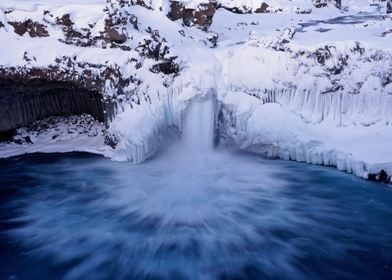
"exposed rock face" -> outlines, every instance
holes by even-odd
[[[391,176],[387,174],[387,172],[386,171],[382,169],[379,173],[371,174],[369,174],[367,179],[373,181],[379,182],[386,183],[386,184],[391,183]]]
[[[170,9],[168,14],[167,15],[171,20],[175,21],[181,19],[183,19],[184,15],[184,12],[185,8],[183,4],[177,1],[174,1],[170,2]]]
[[[392,13],[392,0],[387,0],[386,9],[386,13]]]
[[[0,113],[0,132],[12,130],[18,127],[30,125],[34,121],[51,116],[60,115],[69,115],[87,113],[93,116],[100,121],[105,121],[104,106],[100,95],[96,92],[78,87],[71,83],[50,81],[38,79],[20,81],[4,79],[0,81],[0,103],[3,109]]]
[[[4,26],[4,21],[13,27],[16,34],[23,36],[26,32],[31,37],[47,37],[54,30],[61,30],[65,36],[58,36],[58,40],[62,43],[82,48],[93,47],[97,49],[118,48],[130,54],[123,54],[129,57],[125,66],[131,70],[125,74],[122,70],[124,64],[119,65],[115,63],[90,63],[85,60],[81,61],[74,55],[57,56],[52,62],[43,67],[32,66],[37,62],[37,58],[26,50],[22,56],[26,64],[21,66],[0,66],[0,104],[7,109],[0,113],[0,131],[7,131],[20,126],[25,126],[36,120],[53,115],[62,115],[86,113],[91,115],[100,121],[109,122],[114,116],[117,105],[125,101],[132,106],[140,104],[142,97],[145,102],[150,102],[149,92],[145,92],[140,96],[137,88],[143,82],[136,77],[137,70],[143,67],[144,63],[148,64],[145,68],[153,73],[166,75],[177,74],[180,70],[179,64],[175,62],[176,57],[171,55],[166,39],[160,36],[159,32],[149,27],[144,30],[139,30],[138,18],[132,14],[133,5],[138,5],[150,8],[144,1],[109,1],[103,12],[103,28],[94,30],[98,21],[75,24],[74,20],[70,14],[57,15],[53,10],[45,10],[41,13],[42,18],[34,17],[34,19],[20,20],[11,16],[2,18],[0,28]],[[134,40],[135,32],[138,39]]]
[[[27,20],[23,22],[16,22],[18,21],[12,22],[7,22],[14,27],[14,32],[21,36],[25,34],[27,32],[30,36],[31,37],[46,37],[50,35],[46,29],[45,25],[41,24],[42,23],[35,22],[30,19]]]
[[[173,1],[170,5],[170,10],[167,16],[172,20],[177,20],[182,19],[184,24],[187,26],[191,26],[195,25],[203,30],[207,30],[210,25],[212,24],[212,20],[215,13],[216,9],[215,5],[211,3],[202,3],[198,5],[196,9],[192,9],[186,8],[184,4],[177,1]]]
[[[57,17],[56,20],[56,24],[61,27],[64,33],[66,39],[64,40],[60,39],[60,41],[67,44],[71,44],[84,47],[92,46],[94,43],[91,37],[91,33],[89,29],[78,30],[74,28],[74,23],[71,19],[69,14],[65,14],[61,17]]]
[[[263,2],[260,7],[261,8],[256,9],[255,12],[256,13],[264,13],[268,12],[269,5],[267,3]]]
[[[327,0],[316,0],[314,1],[313,2],[314,6],[317,8],[321,8],[327,6]]]

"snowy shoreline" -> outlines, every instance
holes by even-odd
[[[151,157],[166,145],[166,133],[172,128],[182,132],[184,115],[193,100],[209,95],[216,99],[215,128],[222,138],[240,148],[266,156],[335,167],[362,178],[367,178],[384,170],[389,181],[392,171],[392,40],[391,15],[385,14],[384,3],[375,5],[366,0],[345,2],[341,10],[330,4],[316,9],[311,1],[270,1],[267,13],[255,13],[261,3],[256,1],[243,13],[233,13],[230,6],[218,7],[204,1],[192,1],[173,5],[166,1],[146,1],[142,6],[126,1],[87,1],[81,4],[77,1],[43,0],[27,1],[6,0],[0,4],[0,78],[17,85],[23,80],[26,89],[31,91],[28,97],[34,99],[34,85],[28,83],[35,80],[67,83],[63,91],[82,90],[101,98],[99,102],[107,126],[98,127],[117,139],[115,149],[105,144],[105,135],[69,137],[64,133],[64,140],[45,138],[31,144],[0,147],[0,158],[32,152],[56,152],[83,151],[102,154],[113,159],[140,163]],[[40,112],[42,100],[36,96],[33,108],[19,106],[31,112],[19,112],[13,106],[10,113],[0,112],[2,121],[12,124]],[[230,4],[223,1],[223,5],[246,7],[247,3],[239,0]],[[8,94],[6,98],[16,98],[4,104],[19,103],[17,87],[14,96]],[[182,14],[185,6],[193,11],[193,19]],[[113,110],[109,112],[107,104],[113,105]],[[176,6],[178,15],[172,11]]]

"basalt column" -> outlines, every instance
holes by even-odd
[[[40,79],[28,80],[18,80],[4,79],[0,81],[0,133],[4,133],[19,127],[27,126],[37,120],[52,116],[65,116],[86,113],[91,115],[101,122],[106,121],[105,110],[101,95],[97,92],[91,91],[77,86],[71,83],[65,82],[48,81]]]

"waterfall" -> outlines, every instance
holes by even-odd
[[[213,150],[214,132],[214,103],[212,98],[192,101],[190,105],[186,114],[183,126],[183,134],[182,138],[183,146],[190,152],[207,152]]]

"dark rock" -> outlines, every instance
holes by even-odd
[[[167,13],[168,18],[169,18],[174,21],[181,19],[183,19],[184,15],[184,12],[185,8],[183,4],[177,1],[172,1],[170,4],[170,10],[168,14]]]
[[[118,44],[122,44],[126,42],[127,38],[128,37],[124,34],[120,33],[120,32],[113,28],[107,28],[105,31],[104,36],[104,40],[105,40],[109,42],[113,42]]]
[[[160,63],[154,65],[150,70],[152,71],[150,72],[156,73],[161,72],[165,74],[175,74],[179,72],[180,68],[178,64],[172,61],[168,61]]]
[[[100,121],[105,121],[104,107],[98,94],[76,86],[72,83],[48,81],[44,80],[0,80],[0,103],[3,109],[0,112],[0,132],[8,131],[20,127],[27,126],[37,120],[49,117],[55,115],[71,115],[85,113],[91,114]]]
[[[223,6],[219,6],[220,9],[221,7],[233,13],[238,14],[247,14],[252,12],[250,7],[243,6],[241,7],[231,7]]]
[[[335,0],[335,6],[339,9],[343,8],[342,7],[342,5],[341,0]]]
[[[219,40],[219,35],[215,33],[211,34],[210,34],[208,38],[208,41],[212,44],[211,47],[214,48],[217,46],[218,38]]]
[[[387,0],[386,9],[386,13],[392,13],[392,0]]]
[[[302,10],[298,8],[297,9],[295,12],[297,14],[311,14],[312,10],[313,9],[308,9]]]
[[[57,18],[56,21],[57,24],[60,25],[66,26],[69,27],[73,26],[74,24],[70,18],[70,14],[64,14],[61,18]]]
[[[152,9],[151,5],[149,4],[151,3],[146,3],[146,1],[142,0],[133,0],[129,1],[125,0],[120,0],[120,4],[122,2],[124,2],[124,4],[127,4],[127,2],[131,2],[133,5],[137,5],[148,9]]]
[[[119,139],[113,134],[109,133],[106,133],[104,140],[104,144],[109,146],[114,149],[115,149],[118,143],[119,143]]]
[[[14,136],[16,132],[15,130],[10,130],[6,131],[0,131],[0,142],[10,142],[12,141]]]
[[[200,4],[194,13],[194,17],[193,22],[194,24],[200,26],[203,30],[207,30],[208,28],[212,23],[213,17],[216,11],[216,10],[213,4],[209,3],[207,4]]]
[[[255,10],[254,12],[257,13],[268,13],[269,11],[268,12],[269,5],[267,3],[263,2],[260,7]]]
[[[62,29],[64,33],[66,39],[65,40],[61,39],[58,40],[66,44],[72,44],[78,46],[84,47],[88,47],[94,45],[97,41],[92,38],[91,37],[91,32],[89,28],[82,28],[78,30],[77,31],[74,27],[74,23],[70,18],[70,14],[66,14],[59,18],[56,18],[56,24],[60,26]]]
[[[23,22],[16,22],[18,21],[12,22],[8,22],[10,25],[14,27],[14,32],[21,36],[25,34],[27,32],[30,36],[31,37],[46,37],[50,35],[46,29],[46,26],[40,23],[32,21],[33,20],[29,19]]]
[[[139,30],[138,25],[138,19],[135,15],[131,15],[130,18],[130,22],[133,26],[135,30]]]
[[[392,29],[389,29],[385,31],[382,33],[383,38],[384,37],[388,36],[386,35],[391,35],[392,33]]]
[[[31,140],[30,136],[25,136],[24,139],[26,143],[33,144],[32,140]]]
[[[373,173],[368,175],[368,180],[373,181],[385,183],[387,184],[391,182],[391,176],[388,176],[387,172],[386,171],[382,169],[379,173]]]
[[[320,8],[328,6],[327,5],[327,0],[315,0],[314,2],[313,0],[313,4],[316,8]]]
[[[192,26],[194,25],[206,31],[211,24],[216,10],[214,3],[205,3],[199,4],[196,9],[186,9],[184,5],[177,1],[173,1],[170,5],[170,10],[167,15],[171,20],[175,21],[181,19],[186,26]]]
[[[0,28],[6,27],[5,26],[0,20]]]

